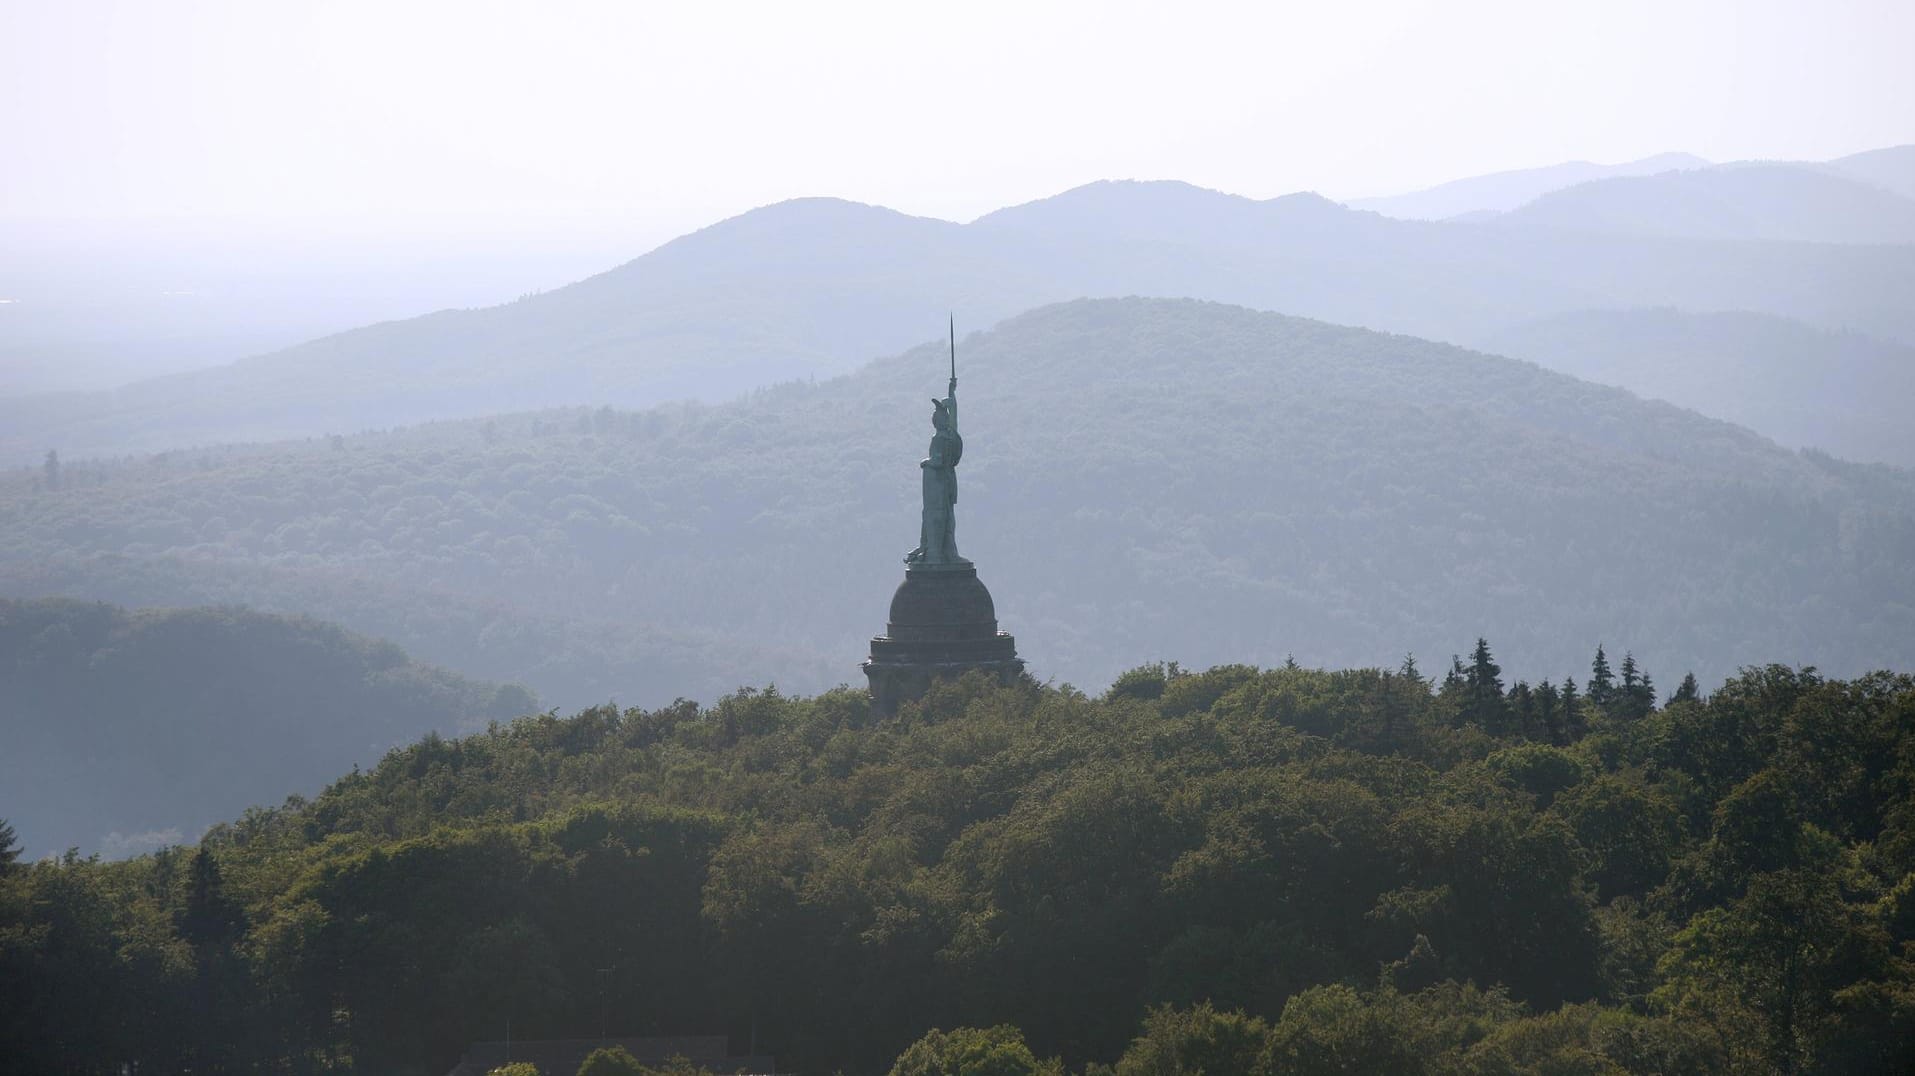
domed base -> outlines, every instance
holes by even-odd
[[[903,702],[920,697],[934,679],[956,677],[972,669],[983,669],[1008,684],[1023,670],[1011,635],[998,631],[993,600],[971,564],[912,565],[892,598],[887,634],[872,638],[870,659],[862,665],[870,682],[875,711],[890,717]]]

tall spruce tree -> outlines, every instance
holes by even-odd
[[[1603,646],[1599,643],[1592,665],[1592,675],[1587,688],[1586,697],[1589,703],[1600,707],[1607,706],[1612,700],[1614,692],[1614,677],[1607,659]]]
[[[1655,704],[1654,685],[1647,673],[1640,670],[1631,652],[1627,651],[1620,667],[1622,685],[1613,691],[1607,707],[1612,715],[1624,720],[1637,720],[1653,712]]]
[[[1587,726],[1573,676],[1566,676],[1561,691],[1562,720],[1566,733],[1566,742],[1572,743],[1581,739],[1587,733]]]
[[[1494,662],[1487,640],[1480,637],[1473,651],[1471,662],[1464,672],[1464,690],[1463,717],[1494,736],[1507,733],[1508,712],[1498,665]]]
[[[1668,700],[1670,705],[1685,702],[1700,702],[1700,695],[1699,686],[1692,672],[1687,672],[1678,687]]]
[[[1507,699],[1507,706],[1514,731],[1523,738],[1530,740],[1542,739],[1543,735],[1538,716],[1536,700],[1531,688],[1525,681],[1519,680],[1510,688]]]
[[[12,871],[22,852],[22,847],[18,844],[16,832],[6,819],[0,817],[0,877],[4,877]]]
[[[1548,742],[1560,746],[1568,743],[1567,729],[1564,723],[1559,692],[1551,681],[1544,678],[1535,689],[1535,701],[1538,723]]]

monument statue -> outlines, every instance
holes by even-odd
[[[893,594],[886,633],[872,638],[870,658],[862,664],[870,682],[874,713],[884,716],[895,714],[901,704],[922,696],[933,681],[980,669],[1007,685],[1023,674],[1012,636],[998,629],[993,599],[970,561],[958,555],[955,542],[956,470],[964,449],[957,422],[954,318],[951,327],[951,369],[946,398],[933,400],[933,434],[927,456],[920,462],[922,502],[919,546],[906,555],[906,577]]]
[[[954,322],[952,328],[952,370],[945,400],[933,399],[932,423],[934,430],[926,458],[920,462],[922,473],[922,503],[920,544],[904,557],[907,564],[925,567],[944,565],[962,566],[971,563],[958,555],[955,540],[955,505],[957,498],[956,467],[962,457],[963,443],[957,427],[956,380],[954,366]]]

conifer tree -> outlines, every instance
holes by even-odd
[[[225,893],[223,878],[216,859],[208,848],[202,844],[191,861],[189,888],[185,907],[178,917],[177,925],[182,937],[201,952],[209,952],[230,944],[242,934],[244,923],[243,910]]]
[[[17,841],[17,834],[5,818],[0,818],[0,877],[4,877],[12,871],[22,851]]]
[[[1614,691],[1614,678],[1603,648],[1599,643],[1592,665],[1592,675],[1587,688],[1586,697],[1589,703],[1598,706],[1607,706],[1612,699]]]
[[[1558,746],[1567,744],[1568,738],[1562,715],[1559,692],[1553,683],[1545,679],[1534,689],[1538,723],[1547,741]]]
[[[1566,677],[1561,691],[1562,721],[1567,734],[1566,741],[1572,743],[1580,739],[1586,734],[1587,728],[1577,690],[1573,677]]]
[[[1682,702],[1700,702],[1699,686],[1692,672],[1688,672],[1668,701],[1670,705]]]
[[[1640,670],[1631,652],[1626,652],[1620,667],[1622,684],[1610,694],[1608,708],[1613,716],[1626,720],[1637,720],[1653,712],[1655,705],[1654,685],[1647,673]]]
[[[1500,677],[1500,667],[1494,662],[1486,639],[1479,637],[1470,664],[1464,672],[1464,720],[1475,722],[1478,726],[1494,735],[1502,735],[1506,730],[1508,713]]]
[[[1511,688],[1508,695],[1508,708],[1516,732],[1525,739],[1539,739],[1540,727],[1535,696],[1527,682],[1518,680]]]

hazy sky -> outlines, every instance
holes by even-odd
[[[1338,198],[1397,192],[1468,174],[1582,158],[1610,162],[1676,149],[1714,158],[1822,158],[1915,139],[1915,5],[1907,1],[1802,3],[1726,2],[1450,3],[836,4],[374,2],[90,3],[83,0],[0,0],[0,217],[20,218],[176,215],[302,216],[621,216],[697,222],[788,197],[826,193],[959,220],[1101,177],[1175,178],[1258,197],[1310,188]]]

